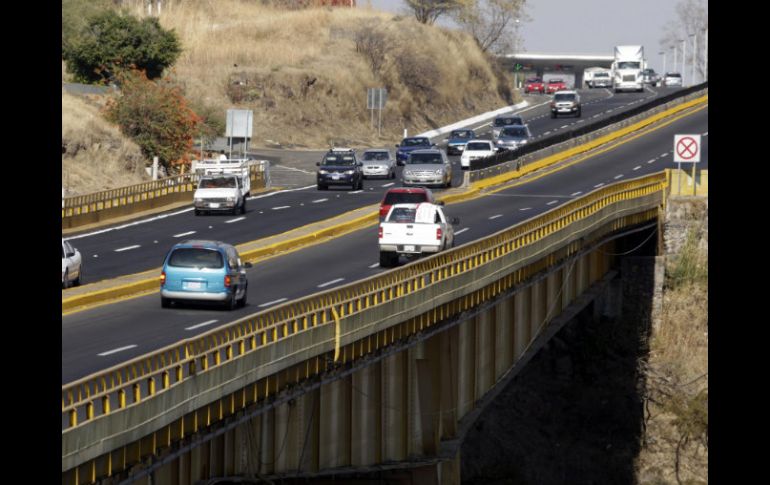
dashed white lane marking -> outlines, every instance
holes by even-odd
[[[231,223],[240,221],[245,219],[247,217],[240,217],[238,218],[233,219],[226,221],[224,222],[226,223]]]
[[[560,127],[562,129],[567,127],[570,125],[564,125]]]
[[[558,200],[553,200],[549,202],[545,205],[552,205],[558,202]]]
[[[571,197],[574,197],[581,194],[582,192],[583,191],[578,191],[571,194]]]
[[[492,220],[503,216],[502,214],[498,214],[496,215],[491,216],[490,215],[489,220]]]
[[[390,183],[386,184],[380,186],[382,187],[389,187],[395,185],[395,183]]]
[[[527,208],[522,208],[518,210],[523,211],[529,210],[532,208],[530,207],[525,207]]]
[[[621,174],[618,174],[620,175],[617,175],[613,178],[616,180],[621,178],[625,175]]]
[[[666,153],[662,153],[660,156],[660,157],[664,157],[668,156],[668,152],[664,152]]]
[[[316,287],[321,288],[322,288],[339,282],[344,280],[344,278],[337,278],[337,279],[320,284]]]
[[[380,266],[379,263],[375,263],[375,264],[368,266],[368,268],[375,268]]]
[[[358,191],[352,191],[348,193],[350,194],[357,194],[362,192],[364,190],[356,190]]]
[[[641,167],[641,165],[637,166],[632,169],[635,171],[640,169]]]
[[[109,355],[126,350],[137,347],[138,346],[134,344],[126,346],[101,353],[97,354],[99,356],[105,356]]]
[[[604,183],[600,183],[596,185],[595,184],[594,188],[598,188],[604,185]]]
[[[312,203],[318,203],[328,201],[328,199],[326,198],[322,198],[324,199],[320,199],[312,201]]]
[[[703,133],[702,132],[702,136],[706,137],[707,135],[708,137],[708,133],[707,131]]]
[[[577,123],[582,123],[585,121],[581,119],[582,120],[578,120]]]
[[[217,322],[219,320],[215,319],[211,320],[185,328],[185,330],[193,330],[202,327],[210,325]]]
[[[268,302],[258,305],[260,308],[269,306],[286,301],[287,301],[287,298],[282,298],[280,299]]]
[[[189,235],[196,233],[196,231],[190,231],[186,232],[174,235],[173,237],[177,238]]]
[[[126,247],[113,250],[116,252],[120,252],[129,250],[133,249],[138,248],[141,246],[139,245],[134,245]]]
[[[318,186],[315,184],[307,186],[293,189],[288,189],[269,193],[261,195],[255,196],[251,196],[247,199],[250,200],[268,197],[275,196],[273,195],[289,192],[299,191],[314,188]]]
[[[455,236],[460,234],[464,232],[469,230],[469,228],[464,228],[460,230],[455,232]]]
[[[280,210],[289,208],[292,206],[280,206],[276,207],[273,207],[272,210]]]
[[[551,133],[551,131],[548,131],[543,134],[543,135],[547,135]]]

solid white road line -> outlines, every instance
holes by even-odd
[[[246,219],[246,217],[240,217],[238,218],[233,219],[226,221],[224,222],[226,223],[231,223],[240,221]]]
[[[196,231],[188,231],[188,232],[177,234],[173,236],[173,237],[177,238],[189,235],[196,233]]]
[[[494,215],[490,217],[489,216],[489,220],[491,220],[504,216],[501,214],[496,214],[498,215]]]
[[[583,191],[578,191],[576,192],[572,194],[571,193],[571,197],[574,197],[581,194],[582,192]]]
[[[460,234],[464,232],[469,230],[469,228],[464,228],[460,230],[455,232],[454,234],[455,236]]]
[[[126,247],[113,250],[116,252],[120,252],[133,249],[138,248],[141,246],[139,245],[135,245],[127,247]]]
[[[634,171],[639,170],[641,168],[641,164],[640,166],[637,166],[633,168]]]
[[[287,298],[282,298],[280,299],[268,302],[258,305],[260,308],[272,305],[286,301],[287,301]]]
[[[213,320],[208,321],[185,328],[185,330],[193,330],[202,327],[210,325],[219,321],[215,319]]]
[[[279,206],[277,207],[273,207],[272,210],[280,210],[292,207],[290,206]]]
[[[326,198],[322,198],[324,199],[320,199],[312,201],[312,203],[318,203],[328,201],[328,199]]]
[[[552,205],[558,202],[558,200],[554,200],[549,202],[545,205]]]
[[[320,284],[316,287],[322,288],[339,282],[344,280],[344,278],[337,278],[337,279],[321,284]]]
[[[137,347],[137,345],[130,345],[123,347],[97,354],[99,356],[105,356],[119,352]]]

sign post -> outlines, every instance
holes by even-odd
[[[245,143],[241,146],[244,157],[248,146],[248,140],[252,137],[253,127],[253,110],[248,110],[228,109],[226,120],[226,136],[229,142],[229,158],[232,158],[232,154],[233,138],[243,138]]]
[[[679,176],[678,185],[678,191],[677,195],[681,195],[681,163],[693,163],[692,173],[693,195],[696,193],[695,172],[695,164],[700,162],[700,155],[701,135],[697,134],[682,134],[674,136],[674,160],[678,165],[678,172]]]
[[[371,110],[371,115],[370,117],[371,121],[370,125],[373,130],[373,115],[375,109],[379,110],[378,119],[378,136],[381,135],[381,115],[384,108],[387,97],[387,90],[384,88],[367,88],[367,108]]]

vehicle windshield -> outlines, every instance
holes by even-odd
[[[355,161],[355,157],[351,154],[352,155],[327,155],[324,159],[321,165],[328,166],[350,166],[354,165]]]
[[[611,77],[608,75],[610,74],[605,72],[595,73],[594,77]]]
[[[457,139],[466,139],[471,137],[471,131],[469,130],[456,130],[451,133],[450,138]]]
[[[392,205],[400,203],[417,203],[426,202],[427,200],[426,194],[422,193],[400,193],[396,192],[387,194],[382,204],[388,205]]]
[[[415,165],[420,164],[443,164],[443,159],[439,153],[412,153],[406,163]]]
[[[416,209],[410,208],[394,208],[391,212],[388,222],[405,223],[414,223],[416,215]]]
[[[168,262],[168,266],[186,268],[197,268],[218,269],[224,267],[224,261],[221,253],[217,250],[201,248],[177,248],[171,255]]]
[[[554,99],[556,101],[575,101],[575,96],[574,94],[564,93],[559,93],[555,94]]]
[[[200,183],[199,188],[237,188],[236,177],[213,177],[211,178],[203,178]]]
[[[402,146],[408,147],[415,146],[430,146],[430,141],[426,138],[407,138],[402,141]]]
[[[563,80],[559,79],[553,79],[549,81],[549,84],[554,84],[563,83]]]
[[[493,125],[497,127],[511,125],[523,125],[523,120],[519,117],[509,117],[505,118],[496,118]]]
[[[676,73],[670,73],[666,75],[668,76],[666,77],[670,77],[679,78],[682,76],[680,74]]]
[[[541,79],[537,78],[531,78],[533,79],[529,79],[525,82],[530,83],[541,83],[542,81]]]
[[[366,161],[381,161],[389,159],[389,154],[386,152],[376,152],[373,151],[369,152],[365,152],[363,155],[363,159]]]
[[[523,137],[527,137],[528,135],[526,128],[522,126],[515,126],[509,127],[503,129],[500,134],[501,137],[506,136],[519,138]]]
[[[489,143],[469,142],[466,147],[466,151],[490,151],[491,149]]]
[[[639,69],[640,67],[640,62],[631,62],[626,61],[622,62],[618,62],[617,65],[617,69]]]

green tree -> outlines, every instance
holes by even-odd
[[[199,136],[198,126],[202,120],[188,105],[181,88],[167,77],[156,82],[148,79],[144,72],[132,70],[120,74],[121,94],[109,101],[106,107],[106,118],[119,125],[122,132],[134,140],[148,159],[157,156],[162,165],[170,172],[173,167],[188,161],[194,137]]]
[[[90,18],[109,9],[113,0],[62,0],[62,55],[64,55],[66,47],[78,36],[81,31],[85,29]]]
[[[150,79],[159,78],[165,68],[173,64],[181,52],[181,47],[175,32],[166,30],[161,27],[157,18],[151,17],[140,20],[128,14],[120,14],[114,11],[107,11],[90,18],[85,28],[64,47],[64,57],[69,72],[73,73],[79,81],[93,83],[115,78],[120,70],[133,68],[145,71]]]

